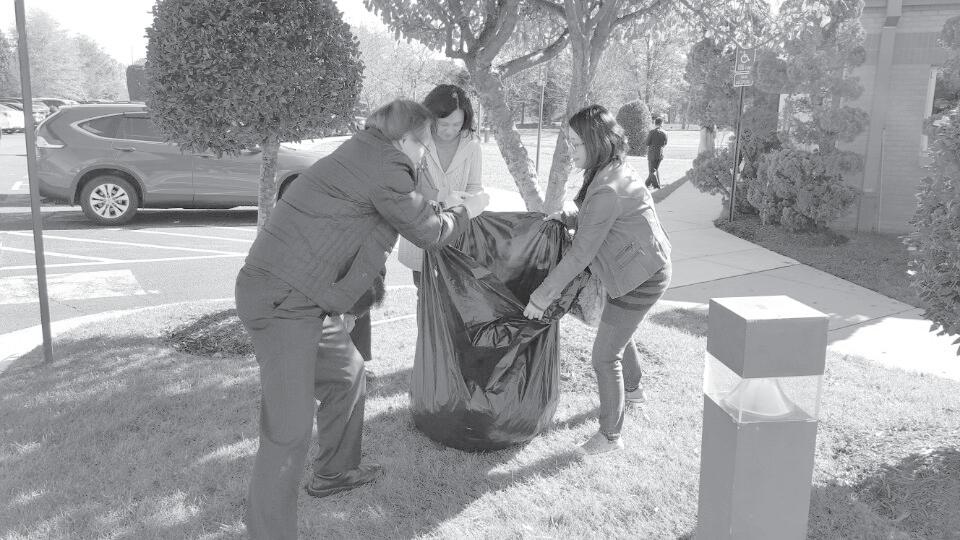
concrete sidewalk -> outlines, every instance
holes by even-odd
[[[673,243],[674,280],[664,299],[684,303],[695,309],[706,309],[710,298],[732,296],[787,295],[830,316],[828,348],[838,353],[856,356],[887,366],[960,380],[960,359],[952,342],[957,337],[939,336],[929,331],[931,324],[922,318],[922,310],[844,280],[758,246],[715,228],[712,222],[722,213],[720,198],[703,194],[686,183],[658,206],[659,215]]]
[[[829,315],[829,348],[837,353],[860,357],[887,366],[960,380],[960,359],[950,336],[939,337],[929,331],[930,323],[922,319],[922,310],[884,296],[748,242],[715,228],[712,221],[722,212],[720,198],[703,194],[686,183],[658,205],[658,212],[673,244],[674,275],[672,284],[664,299],[678,308],[705,311],[710,298],[736,296],[769,295],[787,295]],[[0,337],[0,370],[14,358],[13,352],[25,353],[39,344],[39,326]],[[491,198],[490,211],[525,211],[518,193],[488,187]],[[91,321],[84,317],[82,321],[61,321],[54,325],[59,332]],[[117,312],[103,316],[118,316]]]

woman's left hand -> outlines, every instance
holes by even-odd
[[[523,315],[529,319],[542,319],[545,308],[541,308],[535,304],[531,300],[527,305],[524,310]]]

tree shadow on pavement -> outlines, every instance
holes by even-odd
[[[227,227],[246,227],[257,226],[257,209],[248,207],[230,209],[151,209],[141,210],[130,223],[123,225],[124,229],[220,226]],[[41,217],[43,229],[49,231],[66,230],[103,229],[97,225],[85,217],[80,208],[64,206],[54,211],[42,212]],[[30,211],[0,212],[0,231],[31,231],[33,226]]]

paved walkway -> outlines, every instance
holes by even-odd
[[[864,358],[888,367],[895,367],[960,380],[960,361],[951,337],[939,337],[929,331],[930,323],[922,319],[922,310],[874,292],[765,249],[715,228],[712,223],[722,210],[719,198],[703,194],[687,184],[679,188],[658,206],[660,217],[673,242],[674,279],[664,300],[688,309],[706,310],[710,298],[718,297],[786,294],[830,316],[829,348],[835,352]],[[33,328],[0,337],[0,371],[17,355],[35,347],[40,328]],[[524,211],[519,195],[505,190],[489,189],[492,201],[489,209],[495,211]],[[83,321],[62,321],[53,327],[56,333],[90,321],[85,317]]]

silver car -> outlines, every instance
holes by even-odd
[[[165,142],[143,104],[94,104],[63,107],[38,126],[36,141],[40,194],[45,198],[80,205],[85,215],[97,224],[114,225],[130,222],[139,208],[227,208],[257,204],[262,155],[259,149],[244,150],[240,155],[218,158],[211,152],[181,152],[177,145]],[[291,180],[322,156],[318,153],[281,144],[275,178],[281,186]]]

